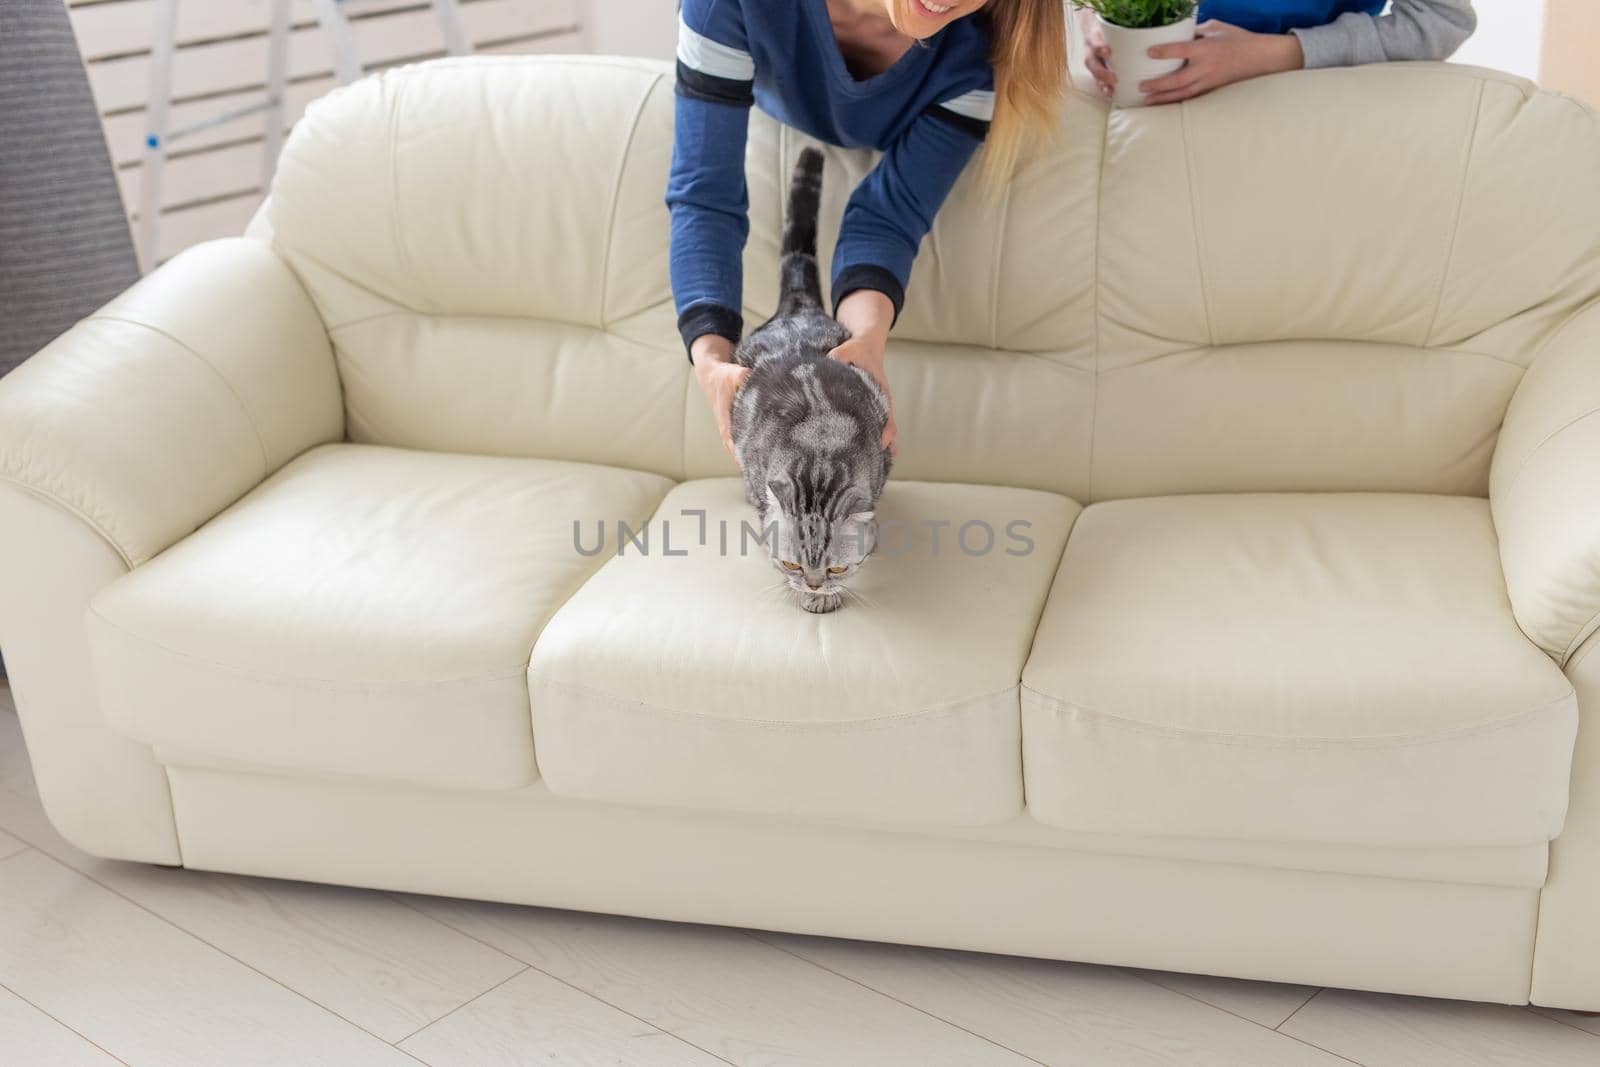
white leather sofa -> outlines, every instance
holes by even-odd
[[[247,235],[184,252],[0,383],[0,633],[45,807],[61,833],[88,852],[152,863],[660,917],[1407,993],[1600,1010],[1600,135],[1594,113],[1505,76],[1432,64],[1307,73],[1249,83],[1182,107],[1116,113],[1081,93],[1066,101],[1061,132],[998,197],[967,175],[924,247],[890,358],[903,451],[881,507],[886,547],[861,575],[861,601],[822,618],[785,603],[758,548],[740,553],[741,493],[674,334],[663,189],[671,145],[673,77],[664,66],[610,59],[502,58],[430,63],[369,78],[318,103],[294,132],[269,201]],[[773,306],[782,195],[799,138],[757,115],[750,138],[749,321]],[[834,220],[867,155],[830,150],[826,216]]]

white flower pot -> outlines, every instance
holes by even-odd
[[[1117,84],[1112,100],[1119,107],[1143,106],[1144,96],[1139,87],[1143,82],[1175,72],[1184,66],[1185,61],[1176,59],[1153,59],[1148,54],[1148,49],[1157,45],[1187,42],[1195,38],[1196,21],[1194,17],[1164,27],[1133,29],[1112,24],[1097,16],[1098,25],[1107,45],[1111,48],[1110,66],[1117,78]]]

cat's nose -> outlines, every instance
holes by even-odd
[[[820,589],[823,584],[822,579],[815,579],[808,576],[805,580],[808,588],[815,590]]]

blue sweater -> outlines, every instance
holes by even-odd
[[[832,269],[834,307],[853,290],[872,289],[888,295],[898,316],[917,249],[955,181],[984,138],[993,112],[993,74],[988,58],[987,23],[977,16],[957,20],[881,74],[859,81],[849,73],[834,36],[824,0],[682,0],[678,51],[675,143],[666,199],[671,213],[671,278],[684,345],[709,332],[737,342],[742,332],[742,251],[749,231],[745,157],[749,108],[754,103],[778,120],[832,145],[881,149],[884,157],[852,193],[843,217]]]
[[[1329,24],[1347,12],[1376,15],[1384,9],[1386,0],[1202,0],[1198,16],[1201,21],[1213,19],[1234,24],[1255,32],[1266,33],[1281,33]]]

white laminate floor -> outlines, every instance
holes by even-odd
[[[961,1065],[1365,1065],[1369,1067],[1600,1066],[1600,1019],[1559,1013],[646,921],[175,870],[94,859],[66,844],[49,826],[37,799],[8,689],[0,687],[0,1065],[382,1065],[623,1064],[667,1067],[739,1064],[867,1067]]]

